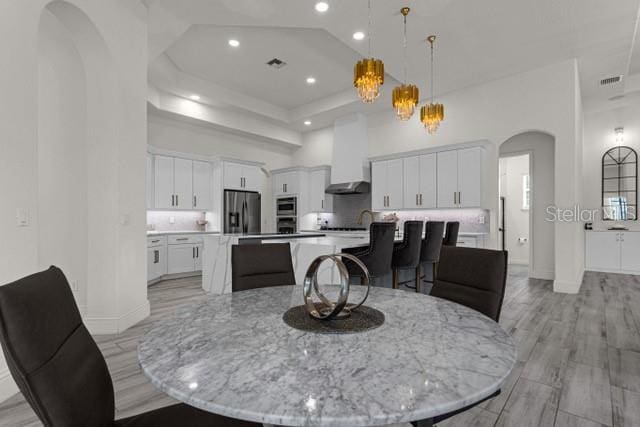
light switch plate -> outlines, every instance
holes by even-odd
[[[29,211],[26,209],[22,208],[18,208],[16,211],[17,226],[21,227],[25,227],[29,226]]]

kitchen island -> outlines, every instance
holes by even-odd
[[[298,234],[286,235],[271,234],[263,235],[234,235],[224,234],[203,236],[204,241],[203,262],[203,274],[202,287],[207,292],[215,294],[231,293],[231,249],[233,245],[244,243],[289,243],[291,247],[292,258],[296,282],[302,283],[307,269],[310,264],[317,256],[342,252],[343,248],[362,247],[367,246],[369,241],[368,234],[353,237],[329,236],[319,233],[303,232]],[[319,271],[318,277],[321,283],[337,283],[337,275],[329,262]]]

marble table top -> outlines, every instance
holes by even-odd
[[[377,329],[359,334],[334,335],[316,334],[292,329],[283,322],[282,315],[289,307],[302,304],[302,286],[284,286],[210,297],[205,301],[178,309],[175,314],[155,323],[139,343],[139,364],[155,386],[178,400],[207,411],[235,418],[279,425],[302,426],[374,426],[426,419],[464,407],[492,394],[501,387],[516,362],[516,352],[513,340],[499,325],[476,311],[441,299],[411,292],[373,287],[366,304],[382,311],[386,317],[385,323]],[[362,295],[362,286],[352,286],[353,299]]]

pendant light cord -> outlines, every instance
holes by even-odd
[[[431,102],[433,105],[434,101],[434,52],[433,41],[430,41],[430,52],[431,56],[430,63],[431,82],[430,86],[431,92]]]
[[[407,75],[407,68],[408,70],[407,61],[407,17],[405,13],[404,18],[404,32],[403,36],[404,38],[403,42],[404,54],[404,84],[406,85],[408,80]]]
[[[368,58],[372,58],[371,50],[372,38],[372,33],[371,29],[372,25],[371,10],[371,0],[368,0],[368,52]]]

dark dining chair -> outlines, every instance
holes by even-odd
[[[395,236],[395,230],[396,224],[392,222],[373,222],[370,227],[370,241],[368,246],[364,248],[344,248],[343,252],[356,256],[367,268],[372,278],[380,278],[391,273],[391,269]],[[344,262],[351,277],[357,277],[362,278],[362,273],[355,263],[345,259]]]
[[[508,255],[506,251],[502,251],[474,248],[443,246],[441,252],[437,275],[431,291],[431,295],[449,300],[464,305],[482,313],[497,322],[499,318],[504,297],[507,273],[507,263]]]
[[[424,223],[421,221],[405,221],[403,228],[403,241],[394,244],[392,259],[393,289],[399,289],[399,274],[400,270],[415,270],[419,265],[421,252],[422,238]],[[416,289],[419,289],[420,276],[418,274],[415,281],[416,283]]]
[[[266,243],[262,244],[232,245],[232,292],[235,292],[266,287],[290,285],[296,284],[289,243]]]
[[[443,246],[441,252],[437,278],[436,278],[430,295],[461,304],[480,312],[498,322],[504,297],[506,283],[508,255],[506,251],[500,251],[474,248]],[[499,395],[501,391],[499,390],[491,395],[461,409],[440,415],[423,424],[434,425],[469,409],[483,402]],[[420,426],[421,422],[413,422],[413,426]]]
[[[67,280],[61,270],[53,266],[46,270],[0,287],[0,340],[9,369],[20,390],[44,426],[80,427],[91,426],[139,427],[186,426],[203,427],[212,425],[230,427],[258,427],[259,424],[232,419],[210,413],[182,404],[177,404],[115,421],[114,387],[104,357],[83,323]]]
[[[444,246],[456,246],[458,238],[460,223],[457,221],[446,222],[446,228],[443,243]]]
[[[420,285],[421,287],[423,281],[426,283],[432,283],[436,276],[437,266],[440,258],[441,250],[443,243],[443,236],[445,227],[445,223],[441,221],[427,221],[425,228],[425,232],[421,247],[420,262],[416,271],[416,277],[421,277],[420,281],[416,282],[417,292],[421,292]],[[430,265],[432,273],[430,281],[424,273],[423,268],[428,265]]]

